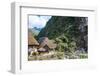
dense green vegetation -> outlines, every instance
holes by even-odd
[[[88,42],[87,44],[88,40],[88,18],[86,17],[72,17],[56,16],[52,16],[52,17],[47,23],[45,27],[46,28],[43,28],[40,32],[38,36],[38,38],[43,37],[49,37],[47,38],[55,40],[55,42],[57,45],[56,51],[63,52],[65,53],[66,58],[77,58],[76,56],[80,57],[81,58],[87,58],[87,55],[86,55],[88,51],[87,52],[88,48],[88,44],[87,46]],[[79,52],[78,56],[77,53],[78,49],[80,53]],[[83,55],[79,55],[81,53]]]

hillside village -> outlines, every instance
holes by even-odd
[[[84,59],[88,58],[88,18],[86,17],[75,17],[59,16],[52,16],[46,23],[44,28],[43,26],[42,30],[40,27],[36,27],[36,25],[30,29],[31,28],[27,28],[29,29],[28,34],[28,59],[29,61],[36,60],[48,60],[65,59]],[[42,16],[36,16],[38,17],[40,22],[41,22],[41,19],[40,19]],[[45,17],[43,16],[42,20]],[[44,16],[46,17],[48,16]]]
[[[36,40],[32,34],[32,32],[29,32],[28,35],[28,52],[29,58],[28,56],[29,60],[38,60],[36,59],[41,60],[42,60],[41,57],[45,57],[46,59],[49,55],[51,59],[51,55],[52,56],[57,53],[55,51],[55,50],[57,46],[57,44],[53,41],[55,40],[49,40],[48,37],[42,37],[38,39],[40,40]],[[53,58],[54,57],[52,57],[52,58]],[[43,59],[44,59],[45,58],[43,58]],[[49,59],[49,58],[48,57],[48,59]],[[55,57],[55,59],[56,59],[56,58]]]

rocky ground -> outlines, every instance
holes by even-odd
[[[52,51],[48,53],[45,53],[37,55],[29,56],[28,59],[29,61],[38,60],[52,60],[65,59],[87,59],[88,57],[88,53],[83,52],[85,53],[80,52],[70,53],[65,54],[67,53],[61,52]]]

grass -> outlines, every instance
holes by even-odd
[[[51,60],[64,59],[64,53],[62,52],[55,52],[51,54],[48,53],[39,55],[28,56],[28,60],[30,61],[35,60]]]
[[[88,54],[86,53],[82,53],[76,54],[72,53],[69,53],[65,54],[66,59],[84,59],[88,58]]]
[[[75,54],[77,53],[72,53],[68,52],[70,53],[66,52],[68,53],[54,51],[51,51],[51,52],[37,55],[29,56],[28,55],[28,59],[29,61],[38,60],[52,60],[65,59],[63,58],[70,59],[87,59],[88,57],[88,53],[81,53]]]
[[[81,54],[80,53],[79,58],[82,59],[88,58],[88,55],[86,54]]]

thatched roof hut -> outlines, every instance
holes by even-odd
[[[32,34],[32,32],[28,32],[28,45],[32,46],[36,45],[40,45],[39,44]]]
[[[39,47],[48,47],[50,49],[55,49],[57,45],[55,44],[53,40],[49,40],[48,37],[41,37],[39,40],[39,45],[40,43]]]

